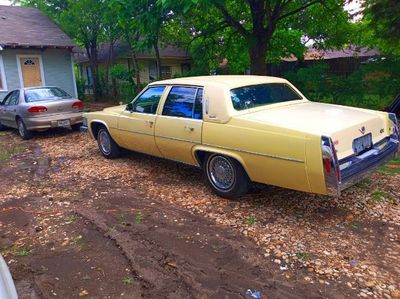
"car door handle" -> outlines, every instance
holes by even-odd
[[[146,121],[146,123],[151,129],[153,127],[154,123],[154,121]]]
[[[187,131],[192,132],[194,131],[194,127],[193,127],[187,125],[183,128]]]

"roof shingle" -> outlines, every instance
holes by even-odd
[[[4,46],[19,47],[73,47],[75,46],[72,40],[54,23],[50,19],[37,9],[17,6],[0,6],[0,45]]]

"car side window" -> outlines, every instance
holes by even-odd
[[[8,104],[12,98],[13,95],[15,91],[13,91],[8,94],[6,96],[3,100],[1,104],[1,105],[5,106],[8,105]]]
[[[5,104],[9,106],[18,105],[19,103],[19,99],[20,93],[17,89],[17,91],[14,91],[12,95],[11,95],[9,100],[7,104]]]
[[[151,114],[155,114],[161,97],[165,89],[165,86],[153,86],[155,87],[150,87],[135,100],[132,104],[132,111],[135,112]]]
[[[171,90],[165,102],[163,110],[162,115],[177,117],[189,118],[193,118],[194,110],[194,106],[197,90],[198,88],[194,87],[174,86]]]
[[[202,119],[203,117],[203,110],[202,112],[203,107],[202,102],[203,104],[203,89],[201,88],[200,87],[197,91],[194,107],[193,118],[196,119]]]

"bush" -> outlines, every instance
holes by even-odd
[[[400,61],[397,59],[384,59],[384,60],[367,63],[360,66],[358,70],[349,75],[348,77],[336,75],[329,71],[329,66],[323,62],[318,63],[306,68],[301,68],[296,71],[289,71],[283,76],[297,86],[309,99],[323,102],[374,109],[382,109],[389,105],[395,96],[400,93]]]
[[[76,83],[78,95],[78,98],[81,100],[85,100],[85,91],[86,83],[85,79],[76,77]]]

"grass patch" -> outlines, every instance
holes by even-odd
[[[133,277],[129,276],[126,276],[122,278],[122,280],[123,284],[128,285],[132,283],[133,281]]]
[[[256,218],[252,215],[248,217],[246,221],[249,226],[252,226],[256,224]]]
[[[24,247],[19,247],[15,244],[10,246],[2,248],[1,252],[3,253],[1,254],[11,254],[15,256],[22,257],[28,256],[32,254],[32,250],[28,249]]]
[[[75,246],[76,247],[80,250],[83,250],[85,248],[86,244],[84,240],[83,239],[82,235],[79,235],[71,239],[71,245]]]
[[[9,149],[0,149],[0,161],[5,161],[9,159],[13,156],[17,154],[23,153],[24,149],[23,147],[13,147]]]
[[[385,165],[380,168],[379,167],[379,172],[381,173],[393,175],[400,174],[400,158],[397,158],[390,161]]]
[[[297,252],[296,254],[297,258],[302,259],[300,260],[306,261],[311,259],[311,254],[307,252]]]
[[[66,224],[70,224],[75,222],[78,218],[78,216],[74,214],[70,214],[72,215],[69,215],[65,217],[64,218]]]
[[[140,212],[138,212],[135,216],[135,223],[139,224],[143,222],[144,218],[143,214]]]
[[[353,222],[351,225],[351,228],[354,230],[359,230],[361,228],[361,224],[357,222]]]
[[[377,203],[383,202],[385,199],[390,197],[390,194],[386,192],[382,191],[374,191],[371,195],[372,201],[373,201]]]
[[[372,180],[368,177],[361,180],[361,181],[356,184],[356,186],[362,189],[369,189],[370,185],[372,184]]]
[[[26,256],[27,256],[31,255],[32,251],[25,248],[19,248],[15,251],[14,255],[17,256],[21,257]]]
[[[125,214],[120,214],[118,218],[119,225],[120,224],[124,226],[127,226],[128,222],[128,221]]]

